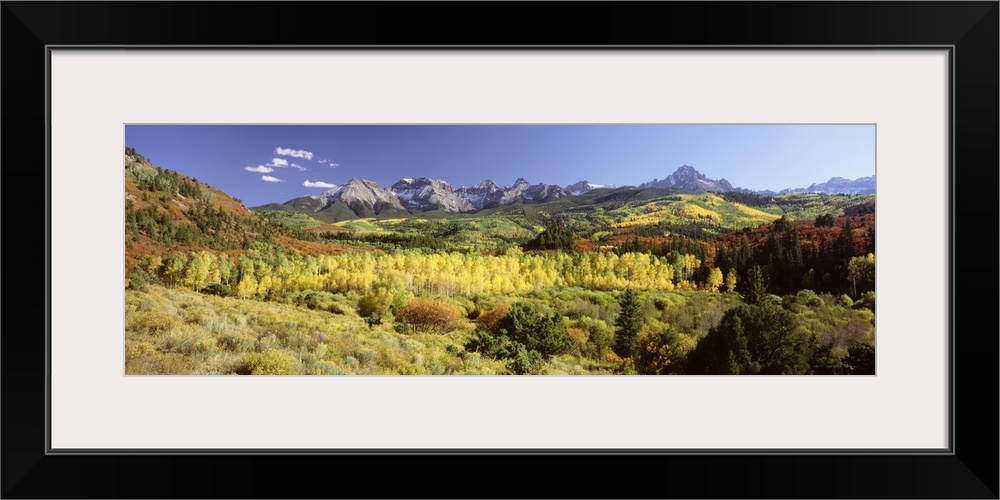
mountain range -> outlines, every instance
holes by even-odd
[[[734,191],[733,186],[725,179],[714,180],[710,179],[690,166],[684,165],[662,180],[656,179],[652,181],[640,184],[639,187],[644,188],[656,187],[661,188],[673,188],[683,192],[696,193],[700,193],[709,191],[718,192]]]
[[[456,190],[450,183],[440,179],[404,177],[388,188],[382,187],[372,180],[355,178],[342,185],[319,194],[295,198],[282,204],[270,204],[254,208],[258,210],[289,210],[307,213],[323,220],[334,221],[358,217],[405,215],[409,213],[436,211],[459,213],[470,213],[486,209],[518,204],[534,204],[543,203],[573,195],[561,186],[541,183],[533,185],[521,177],[510,187],[501,186],[489,179],[471,187],[464,186]],[[576,183],[576,192],[581,193],[596,189],[600,185]]]
[[[543,203],[571,196],[579,196],[597,189],[613,189],[614,185],[594,183],[584,180],[563,187],[552,184],[533,184],[519,177],[511,187],[502,186],[489,179],[474,186],[456,188],[442,179],[404,177],[389,187],[383,187],[371,180],[354,178],[348,182],[319,194],[298,197],[281,204],[274,203],[254,208],[258,210],[288,210],[306,213],[323,220],[334,221],[361,217],[405,215],[411,213],[438,211],[454,213],[468,213],[510,205]],[[639,189],[664,188],[686,193],[721,192],[735,191],[770,196],[794,193],[869,194],[875,192],[875,176],[851,180],[839,177],[804,188],[790,188],[775,192],[768,190],[757,191],[735,187],[725,179],[711,179],[691,166],[684,165],[663,179],[656,179],[640,184]]]
[[[815,183],[806,188],[790,189],[783,190],[778,194],[797,193],[817,193],[840,194],[871,194],[875,193],[875,176],[869,176],[851,180],[840,177],[833,177],[828,181],[821,183]]]

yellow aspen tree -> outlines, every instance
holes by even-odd
[[[270,275],[264,275],[258,282],[258,288],[256,292],[257,296],[263,297],[267,296],[269,291],[273,289],[273,283],[272,279]]]
[[[717,267],[713,267],[710,271],[705,283],[705,288],[712,292],[716,292],[719,288],[724,282],[722,271]]]
[[[726,276],[725,281],[725,292],[731,292],[735,291],[738,280],[738,277],[735,268],[730,268]]]
[[[208,284],[208,280],[210,264],[209,255],[207,252],[202,251],[197,253],[191,253],[188,259],[185,269],[184,285],[194,290],[199,290]]]
[[[258,284],[256,279],[252,272],[244,274],[236,288],[236,295],[244,299],[253,297],[257,292]]]

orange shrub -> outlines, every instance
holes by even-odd
[[[497,329],[500,322],[511,312],[512,308],[510,304],[504,303],[491,310],[481,313],[477,319],[480,329],[492,333],[497,333]]]
[[[437,332],[445,331],[456,326],[460,315],[458,308],[452,304],[428,299],[414,298],[407,303],[405,307],[397,313],[396,318],[413,326]]]
[[[588,338],[588,334],[586,330],[579,328],[567,328],[568,332],[575,342],[575,352],[578,354],[582,352],[587,342]]]

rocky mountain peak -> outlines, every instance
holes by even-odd
[[[612,188],[616,186],[608,184],[597,184],[593,183],[588,180],[583,180],[565,187],[565,191],[571,195],[578,196],[594,189],[605,188]]]
[[[709,191],[720,192],[734,190],[733,186],[725,179],[713,180],[708,178],[703,174],[699,172],[692,166],[687,165],[683,165],[671,174],[662,180],[654,179],[653,181],[641,184],[639,187],[675,188],[682,191],[698,193]]]

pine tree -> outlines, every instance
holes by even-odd
[[[760,305],[765,305],[769,294],[768,290],[769,284],[768,276],[762,267],[756,265],[748,269],[745,284],[745,292],[744,300],[747,304]]]
[[[845,262],[852,257],[855,256],[855,249],[853,233],[854,228],[850,218],[846,218],[842,227],[841,232],[836,242],[835,247],[836,257],[837,259]]]
[[[638,351],[638,334],[642,326],[642,314],[640,308],[640,304],[633,289],[627,289],[624,294],[619,304],[621,309],[619,314],[616,319],[616,334],[614,352],[622,358],[627,358],[635,356]]]

